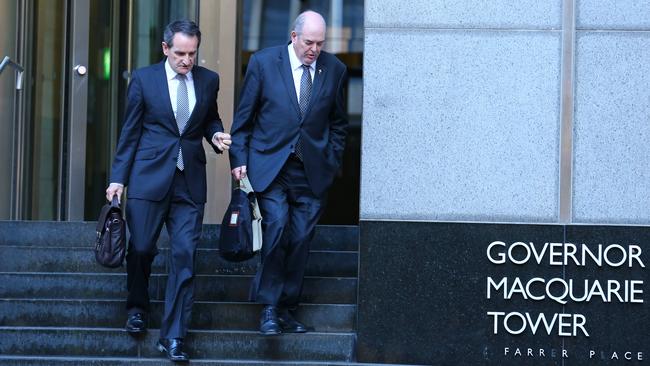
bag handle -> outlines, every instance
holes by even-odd
[[[239,180],[239,186],[238,188],[248,195],[251,193],[254,193],[254,191],[247,175],[245,177]],[[253,199],[252,207],[253,205],[253,217],[256,219],[261,220],[262,217],[261,212],[255,196]]]
[[[97,237],[99,237],[104,228],[104,224],[106,219],[110,212],[115,209],[119,212],[121,217],[121,211],[118,200],[117,195],[114,195],[110,204],[103,205],[100,211],[99,216],[97,222],[96,229]]]
[[[239,187],[237,187],[247,194],[252,193],[254,193],[252,186],[247,175],[245,177],[239,180]]]

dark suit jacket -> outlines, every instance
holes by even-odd
[[[204,203],[206,199],[206,155],[201,141],[204,136],[212,145],[211,140],[214,133],[224,131],[216,104],[219,85],[218,74],[199,66],[194,66],[192,70],[196,99],[196,103],[185,129],[180,135],[172,108],[164,65],[166,61],[133,71],[128,89],[126,113],[112,168],[111,182],[128,185],[127,197],[159,201],[168,193],[174,177],[178,152],[181,145],[184,159],[184,172],[192,199],[195,203]],[[213,146],[216,153],[220,153],[217,147]]]
[[[314,194],[321,197],[331,184],[340,165],[344,149],[346,130],[348,121],[344,106],[344,90],[347,74],[345,65],[333,55],[322,51],[317,60],[310,103],[305,115],[301,118],[300,111],[292,74],[287,46],[284,45],[265,49],[255,53],[250,60],[244,81],[239,104],[231,129],[232,141],[229,155],[232,169],[246,164],[249,178],[254,190],[260,192],[267,188],[277,175],[291,152],[299,136],[302,138],[304,156],[303,160],[307,179]]]

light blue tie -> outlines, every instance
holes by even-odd
[[[186,75],[182,74],[177,74],[178,83],[177,92],[177,107],[176,120],[179,131],[182,134],[186,126],[189,119],[190,114],[189,107],[189,100],[187,87],[186,82]],[[184,163],[182,149],[179,145],[179,151],[176,165],[179,170],[184,171]]]

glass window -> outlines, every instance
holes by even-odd
[[[164,57],[161,49],[162,35],[164,28],[170,21],[180,19],[189,19],[197,22],[197,17],[198,0],[175,0],[171,1],[149,0],[134,1],[132,29],[132,62],[131,69],[136,69],[142,67],[161,61]]]
[[[285,43],[289,41],[289,35],[295,19],[300,12],[307,10],[313,10],[322,14],[325,18],[328,25],[328,32],[325,50],[334,53],[363,53],[363,17],[364,9],[363,0],[312,0],[308,1],[276,0],[244,0],[243,27],[243,52],[250,53],[260,49]]]

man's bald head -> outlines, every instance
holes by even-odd
[[[324,44],[326,31],[326,23],[323,17],[319,13],[312,11],[305,11],[297,17],[294,24],[294,28],[291,33],[291,39],[296,55],[303,64],[307,65],[311,65],[318,57]]]
[[[323,33],[326,28],[326,24],[325,20],[322,15],[314,11],[309,10],[300,14],[296,19],[294,23],[293,31],[300,35],[306,23],[311,27],[322,27]]]

